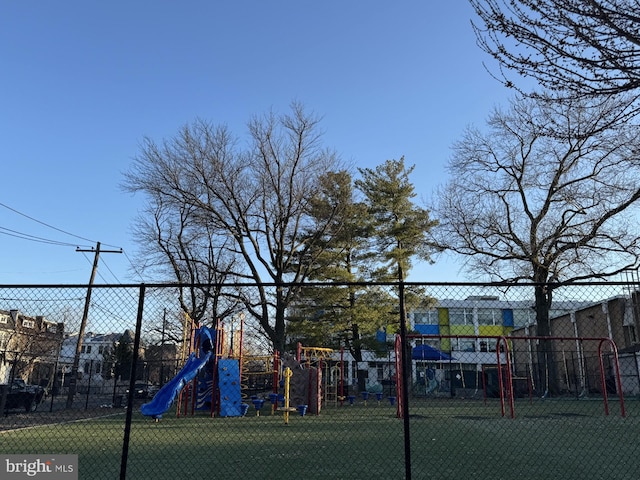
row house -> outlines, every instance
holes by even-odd
[[[108,333],[104,334],[100,333],[89,332],[84,335],[79,359],[78,372],[82,377],[92,375],[107,377],[111,375],[108,371],[111,367],[114,346],[122,336],[122,333]],[[66,373],[70,373],[74,361],[78,339],[78,332],[67,334],[65,337],[60,350],[59,361],[60,370]]]
[[[8,383],[13,378],[19,377],[29,383],[39,384],[46,386],[51,381],[62,342],[64,338],[64,324],[49,321],[43,316],[27,316],[17,310],[0,310],[0,383]]]

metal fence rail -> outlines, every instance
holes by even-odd
[[[299,331],[281,355],[267,349],[246,311],[226,319],[216,319],[213,312],[196,328],[180,309],[179,285],[94,285],[85,319],[86,286],[0,286],[0,455],[79,455],[78,479],[171,479],[191,476],[233,479],[258,478],[354,479],[577,478],[636,479],[640,464],[636,439],[640,433],[637,284],[592,283],[556,287],[551,308],[550,336],[538,337],[533,285],[411,284],[422,300],[407,304],[406,333],[400,337],[399,318],[380,326],[361,361],[355,361],[345,344],[310,344]],[[398,285],[357,285],[360,292],[376,288],[397,299]]]

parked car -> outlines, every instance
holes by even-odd
[[[18,378],[13,380],[10,384],[1,385],[0,392],[6,389],[5,410],[23,409],[27,412],[34,412],[42,401],[45,395],[45,390],[42,386],[28,384],[23,380]]]
[[[151,397],[155,396],[155,395],[160,389],[160,387],[156,385],[150,385],[148,391],[148,396]]]
[[[154,396],[158,389],[157,387],[151,384],[145,383],[136,383],[134,387],[134,398],[141,398],[146,399]],[[129,393],[129,389],[127,389],[126,392],[127,396]]]

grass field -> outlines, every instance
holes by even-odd
[[[287,426],[280,414],[270,415],[267,409],[258,417],[252,409],[244,418],[175,417],[169,414],[157,424],[134,412],[127,466],[127,478],[160,480],[181,478],[246,479],[298,478],[303,479],[403,479],[405,470],[403,421],[395,417],[395,408],[370,401],[368,406],[359,405],[323,409],[321,415],[292,415]],[[501,417],[499,404],[495,400],[486,404],[480,400],[436,400],[412,399],[410,411],[411,469],[413,479],[618,479],[637,479],[640,475],[640,406],[637,400],[627,401],[627,417],[622,419],[617,404],[611,403],[610,415],[604,416],[602,401],[550,400],[519,400],[516,404],[516,418]],[[89,420],[6,431],[0,434],[1,453],[74,453],[79,455],[80,479],[119,479],[125,413],[117,413]]]

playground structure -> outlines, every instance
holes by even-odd
[[[212,416],[216,413],[220,416],[240,416],[240,380],[238,364],[237,360],[221,358],[219,354],[220,338],[219,330],[201,327],[194,330],[194,347],[179,373],[158,391],[151,401],[140,406],[142,414],[159,420],[177,399],[176,416],[187,415],[190,411],[193,416],[194,410],[202,410],[209,409]]]
[[[341,361],[332,372],[332,361],[334,350],[329,348],[304,346],[298,342],[297,347],[296,358],[298,363],[304,366],[304,369],[309,372],[307,380],[306,396],[311,413],[319,414],[323,404],[327,404],[328,399],[335,401],[344,400],[344,364],[341,351]]]
[[[377,383],[371,384],[365,383],[365,389],[358,392],[351,391],[347,383],[345,352],[342,347],[339,352],[329,348],[304,346],[298,342],[297,353],[297,361],[312,372],[314,368],[318,372],[310,383],[315,383],[315,391],[320,393],[310,395],[310,400],[318,401],[318,408],[322,405],[341,406],[345,405],[345,400],[351,406],[356,404],[356,392],[360,395],[363,405],[367,405],[370,396],[374,396],[379,405],[384,395],[382,385]],[[395,396],[389,392],[389,400],[391,405],[395,405]],[[308,391],[314,392],[312,384]]]
[[[258,417],[267,399],[271,404],[271,414],[280,411],[284,412],[286,423],[290,411],[299,411],[303,416],[307,411],[316,415],[320,413],[325,389],[323,371],[329,368],[328,360],[333,352],[330,348],[298,346],[296,356],[285,356],[282,360],[277,352],[273,355],[245,355],[243,349],[243,317],[240,315],[239,328],[234,329],[235,320],[227,330],[219,319],[214,328],[194,325],[191,321],[183,334],[183,349],[188,355],[184,360],[183,366],[176,376],[164,385],[149,402],[141,405],[141,413],[158,421],[176,403],[176,417],[194,415],[196,411],[208,411],[211,417],[229,417],[246,415],[252,403]],[[340,367],[340,384],[344,386],[343,367]]]
[[[176,416],[194,414],[196,410],[209,411],[211,416],[240,416],[242,412],[242,405],[240,369],[242,354],[242,325],[239,337],[233,337],[237,333],[232,329],[228,338],[221,321],[217,320],[215,328],[196,325],[192,322],[186,322],[183,337],[183,352],[187,352],[188,356],[178,374],[158,391],[151,401],[141,406],[141,414],[159,420],[176,401]]]
[[[308,411],[315,414],[319,414],[321,407],[322,386],[320,384],[322,376],[309,358],[302,360],[299,351],[296,356],[290,355],[280,356],[277,352],[272,356],[243,356],[241,365],[242,373],[242,396],[243,402],[250,402],[254,405],[257,417],[268,398],[270,403],[272,416],[277,410],[285,413],[285,423],[288,423],[288,412],[299,410],[302,416]]]

